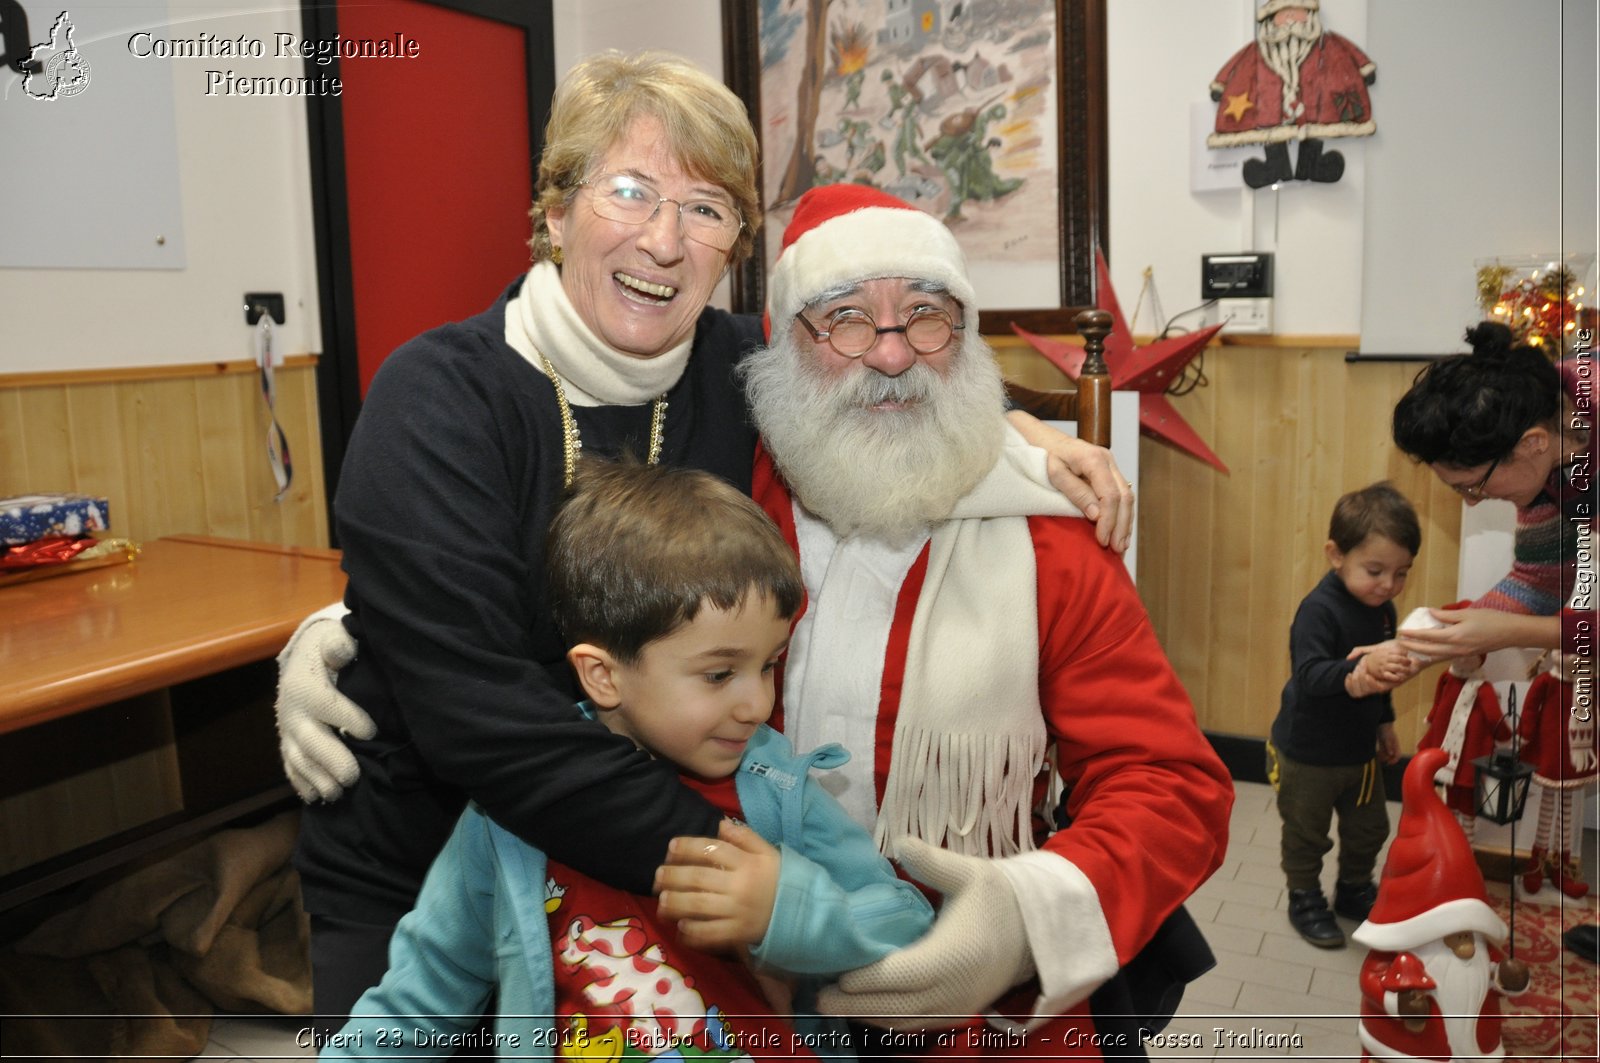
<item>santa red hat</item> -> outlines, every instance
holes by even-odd
[[[1433,787],[1434,774],[1449,758],[1444,749],[1419,750],[1406,770],[1402,787],[1402,811],[1396,835],[1391,844],[1370,916],[1351,936],[1357,944],[1384,951],[1404,951],[1458,932],[1476,931],[1497,942],[1507,938],[1506,926],[1489,905],[1483,879],[1464,833]]]
[[[907,278],[939,282],[961,303],[969,319],[975,318],[978,308],[962,251],[951,231],[936,218],[893,196],[868,186],[843,183],[812,188],[801,196],[783,236],[780,254],[769,276],[768,321],[784,324],[820,295],[842,285],[885,277]]]

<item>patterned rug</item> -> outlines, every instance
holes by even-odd
[[[1600,1004],[1600,967],[1563,946],[1562,933],[1576,926],[1600,921],[1600,909],[1593,894],[1578,901],[1569,900],[1548,886],[1531,899],[1519,887],[1514,929],[1514,955],[1529,965],[1531,980],[1527,992],[1502,1002],[1507,1017],[1502,1033],[1507,1060],[1595,1060],[1597,1056],[1597,1008]],[[1491,881],[1487,888],[1491,900],[1503,920],[1510,922],[1508,885]]]

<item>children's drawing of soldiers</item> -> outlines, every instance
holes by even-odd
[[[1007,114],[1004,104],[996,104],[986,109],[970,110],[947,116],[941,123],[939,136],[927,145],[929,153],[944,172],[949,186],[950,198],[945,217],[946,222],[963,219],[961,209],[964,203],[997,199],[1019,188],[1023,182],[1021,178],[1001,178],[995,173],[991,150],[1001,145],[1000,138],[987,136],[989,125]]]

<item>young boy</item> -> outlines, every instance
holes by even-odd
[[[1343,947],[1345,940],[1334,913],[1359,922],[1366,919],[1377,893],[1371,874],[1389,829],[1381,764],[1394,764],[1400,755],[1390,691],[1415,673],[1419,665],[1395,644],[1396,611],[1392,601],[1400,594],[1420,544],[1420,527],[1410,503],[1386,481],[1342,496],[1334,509],[1325,551],[1331,570],[1299,605],[1290,633],[1291,672],[1267,746],[1268,778],[1274,787],[1282,822],[1281,863],[1289,890],[1289,921],[1306,941],[1321,948]],[[1328,828],[1336,811],[1340,843],[1335,897],[1332,912],[1321,888],[1322,858],[1334,846]]]
[[[696,470],[585,462],[572,497],[551,524],[548,546],[553,611],[571,648],[567,656],[588,699],[574,711],[573,727],[602,725],[633,740],[644,752],[675,765],[684,781],[751,826],[725,821],[718,839],[675,839],[672,847],[693,846],[705,865],[657,874],[672,883],[674,919],[659,917],[656,901],[605,886],[545,857],[470,806],[425,880],[416,907],[397,926],[385,979],[357,1002],[350,1021],[323,1051],[324,1058],[478,1048],[533,1055],[783,1056],[809,1054],[789,1024],[773,1013],[789,1011],[785,980],[758,978],[752,969],[781,975],[831,975],[872,962],[919,937],[931,923],[931,910],[809,773],[847,759],[836,745],[798,756],[766,722],[774,703],[774,671],[804,594],[797,563],[778,530],[753,502],[716,477]],[[492,988],[498,992],[494,1033],[474,1029]],[[728,956],[696,951],[708,944],[734,948]],[[803,1008],[807,997],[803,980],[793,1003]]]

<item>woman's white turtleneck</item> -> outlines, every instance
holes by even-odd
[[[564,385],[566,396],[573,406],[637,405],[649,402],[671,390],[683,373],[692,347],[692,337],[654,357],[642,358],[618,352],[601,341],[580,317],[562,287],[558,269],[546,259],[531,268],[519,293],[507,303],[504,340],[543,374],[540,352],[548,359]]]

